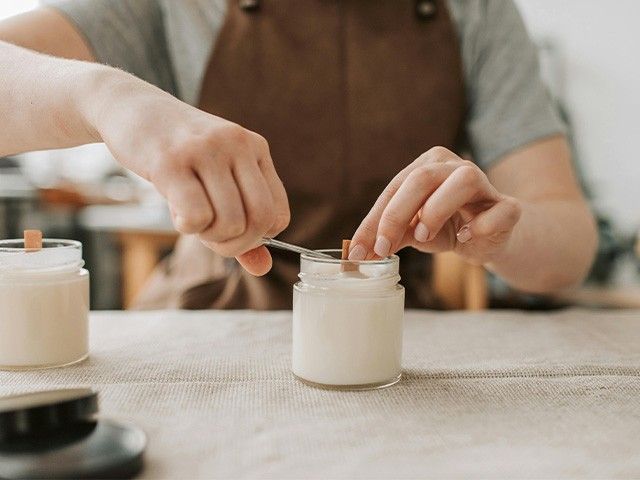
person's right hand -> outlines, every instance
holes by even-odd
[[[121,164],[153,183],[162,195],[167,199],[176,229],[184,234],[198,234],[203,243],[219,254],[229,257],[235,256],[251,274],[264,275],[271,267],[271,257],[267,249],[261,245],[261,237],[274,237],[288,226],[290,215],[287,195],[274,167],[267,142],[263,137],[236,124],[194,108],[164,92],[136,79],[129,78],[109,87],[107,98],[94,112],[95,130]]]

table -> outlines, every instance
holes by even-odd
[[[150,436],[144,478],[425,478],[510,477],[604,478],[640,477],[640,311],[601,311],[569,310],[557,313],[533,314],[512,311],[473,313],[439,313],[410,311],[406,313],[404,377],[398,385],[381,391],[338,392],[313,389],[293,380],[290,374],[290,312],[108,312],[92,314],[91,357],[87,362],[71,368],[22,373],[0,371],[0,394],[67,386],[92,385],[101,392],[101,415],[131,421],[142,427]]]

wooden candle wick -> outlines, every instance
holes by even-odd
[[[24,246],[25,250],[30,251],[37,251],[42,249],[42,232],[39,230],[24,230]]]
[[[349,251],[351,240],[345,238],[342,242],[341,260],[348,260]],[[350,271],[358,271],[358,265],[350,262],[343,262],[341,266],[341,271],[345,272]]]

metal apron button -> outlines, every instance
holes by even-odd
[[[260,4],[259,0],[238,0],[238,6],[243,10],[247,12],[252,12],[258,10],[260,6]]]
[[[415,9],[416,14],[419,19],[427,20],[433,18],[437,12],[437,8],[436,4],[434,0],[416,0]]]

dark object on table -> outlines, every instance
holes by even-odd
[[[146,435],[138,428],[94,417],[98,411],[98,392],[85,388],[36,392],[0,398],[0,478],[10,479],[39,478],[131,478],[141,470],[143,463],[143,454],[146,444]]]

